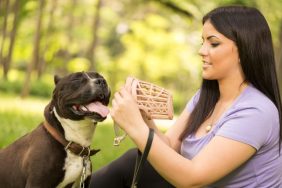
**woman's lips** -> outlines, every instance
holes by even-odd
[[[213,64],[205,61],[203,61],[203,67],[204,69],[207,68],[211,67],[212,65]]]

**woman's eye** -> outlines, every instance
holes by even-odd
[[[220,44],[218,43],[211,43],[212,48],[213,47],[216,47]]]

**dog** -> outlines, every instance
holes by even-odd
[[[4,149],[0,150],[0,187],[11,188],[41,188],[86,187],[89,183],[91,172],[91,164],[90,157],[100,150],[90,150],[90,145],[97,123],[105,120],[109,112],[108,106],[111,92],[105,79],[98,72],[76,72],[61,78],[54,75],[55,88],[50,102],[45,108],[44,113],[45,121],[32,131],[19,139]]]

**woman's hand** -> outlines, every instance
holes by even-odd
[[[145,111],[141,110],[140,110],[142,117],[147,126],[151,128],[156,129],[156,126],[153,120],[153,119],[148,118],[148,116]]]
[[[123,87],[120,91],[116,92],[112,101],[112,109],[110,113],[114,121],[131,137],[141,129],[142,129],[147,126],[146,125],[143,119],[140,111],[138,107],[137,103],[131,94],[129,88]]]

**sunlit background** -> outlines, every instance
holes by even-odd
[[[133,76],[139,79],[151,82],[168,89],[173,95],[175,115],[179,114],[195,91],[199,88],[201,81],[201,60],[197,54],[201,43],[201,19],[205,13],[218,6],[225,5],[238,4],[257,7],[265,16],[272,30],[278,73],[281,87],[282,72],[282,0],[276,0],[267,1],[261,0],[126,0],[0,0],[0,139],[0,148],[9,145],[12,141],[36,127],[43,119],[43,109],[50,99],[54,86],[52,77],[56,74],[62,76],[71,72],[82,71],[96,71],[102,74],[107,80],[113,93],[122,86],[127,76]],[[95,147],[102,148],[102,152],[94,160],[98,169],[134,145],[128,140],[119,148],[112,148],[112,140],[113,134],[112,123],[110,118],[97,129],[93,143]],[[163,122],[159,124],[168,124]]]

